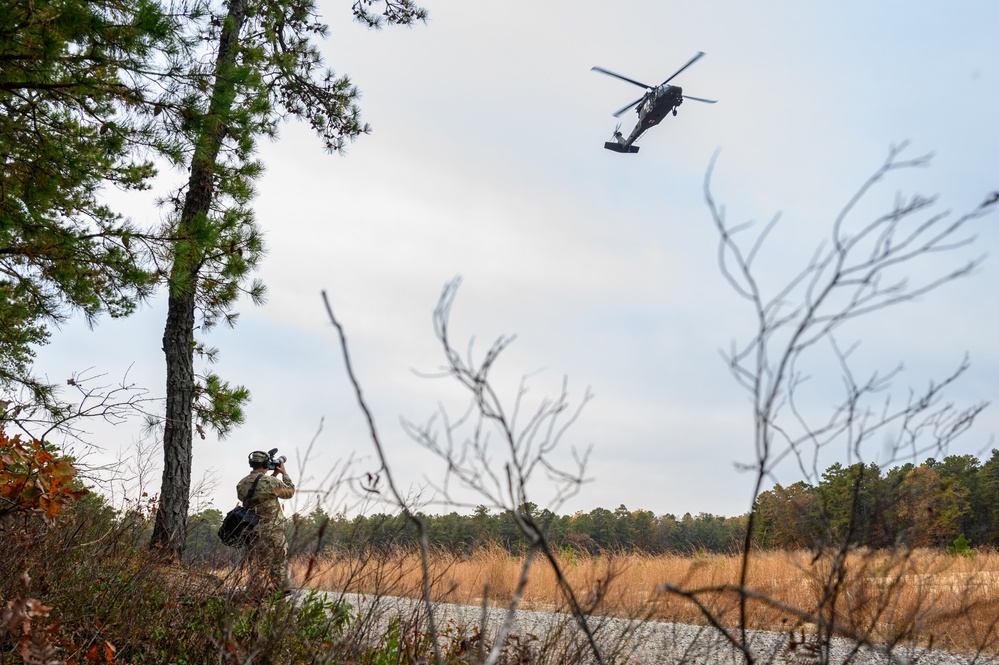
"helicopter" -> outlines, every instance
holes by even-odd
[[[639,147],[632,144],[647,130],[658,124],[671,112],[676,117],[677,107],[685,100],[692,100],[712,104],[718,101],[684,95],[680,86],[667,85],[674,78],[703,56],[704,52],[699,51],[694,57],[659,85],[652,86],[621,75],[595,65],[591,70],[620,79],[646,89],[645,95],[614,112],[613,117],[619,117],[633,107],[637,106],[636,111],[639,117],[637,124],[626,140],[620,131],[620,122],[613,134],[614,141],[605,142],[604,148],[619,153],[638,153]]]

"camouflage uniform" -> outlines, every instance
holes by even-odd
[[[258,516],[260,522],[248,540],[242,564],[249,575],[248,592],[252,597],[263,598],[291,588],[288,573],[288,554],[283,515],[279,500],[293,497],[295,486],[287,474],[282,474],[281,479],[252,470],[249,475],[240,480],[236,487],[238,499]],[[246,498],[256,478],[259,478],[250,503],[246,504]]]

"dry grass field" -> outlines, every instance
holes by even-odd
[[[859,551],[851,553],[837,566],[832,556],[817,556],[809,552],[760,552],[752,555],[746,587],[759,596],[747,602],[747,627],[766,630],[815,632],[809,617],[820,613],[847,634],[878,642],[905,642],[960,651],[999,652],[999,553],[979,552],[972,557],[953,557],[941,552],[918,550],[898,553]],[[739,626],[738,596],[723,586],[739,584],[741,558],[734,556],[656,556],[623,554],[594,556],[565,555],[560,564],[580,603],[594,613],[693,624],[707,624],[705,614],[690,599],[664,589],[664,582],[682,590],[709,589],[698,595],[699,601],[726,626]],[[389,553],[338,554],[316,562],[300,561],[292,566],[297,586],[315,589],[415,597],[421,597],[420,559],[416,552],[402,550]],[[524,560],[496,547],[461,557],[436,552],[430,559],[432,596],[439,602],[498,606],[510,603]],[[522,605],[529,609],[561,611],[566,606],[548,562],[537,559],[531,570]]]

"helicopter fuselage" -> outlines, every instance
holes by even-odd
[[[639,116],[639,125],[650,127],[656,125],[668,115],[671,111],[675,113],[676,108],[683,102],[682,90],[679,86],[664,85],[649,91],[646,96],[636,109]]]
[[[657,125],[671,112],[676,116],[676,108],[683,102],[682,87],[665,84],[649,90],[636,108],[639,120],[626,140],[620,132],[615,132],[615,141],[605,142],[605,148],[618,152],[637,152],[639,147],[631,145],[647,130]]]
[[[613,113],[613,117],[619,117],[624,113],[634,107],[638,115],[638,121],[626,140],[619,130],[620,126],[614,131],[613,140],[605,143],[604,148],[619,153],[638,153],[639,147],[632,144],[647,130],[658,124],[670,113],[677,115],[677,108],[686,99],[711,104],[715,104],[716,100],[707,99],[683,95],[682,89],[678,86],[669,85],[670,81],[702,57],[704,53],[699,51],[688,62],[658,85],[653,86],[598,66],[592,67],[590,71],[596,71],[642,88],[646,90],[642,96]]]

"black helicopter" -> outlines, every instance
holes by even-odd
[[[718,101],[683,95],[681,87],[668,85],[671,80],[703,56],[704,52],[699,52],[659,86],[651,86],[600,67],[592,67],[590,71],[596,71],[625,81],[646,89],[646,93],[638,99],[628,104],[614,113],[613,117],[619,117],[637,104],[638,122],[626,140],[620,132],[620,122],[614,133],[614,141],[604,142],[605,149],[621,153],[638,153],[639,147],[632,144],[647,130],[658,124],[671,112],[675,116],[679,105],[686,99],[712,104]]]

